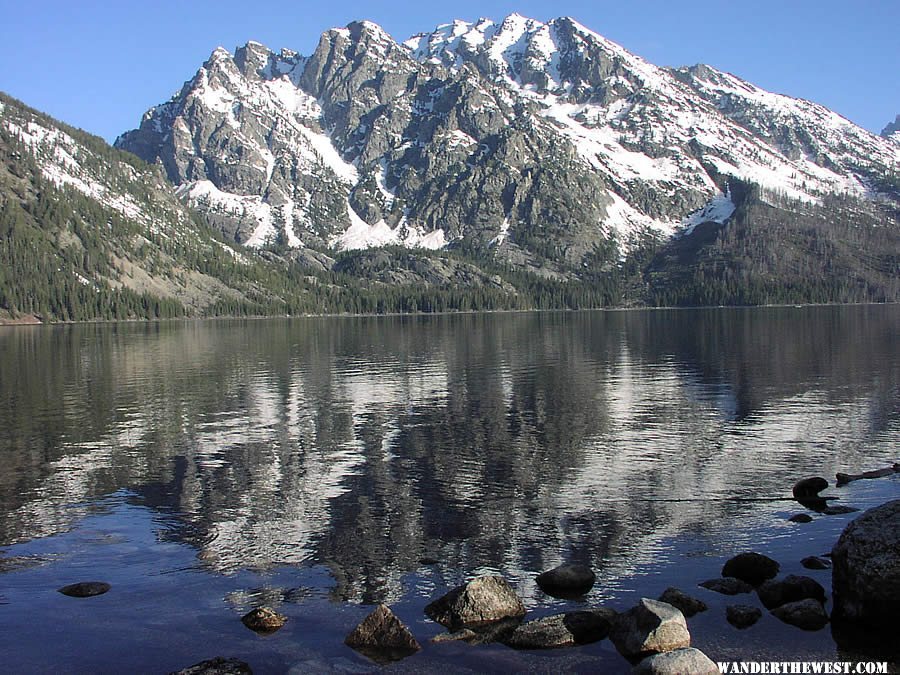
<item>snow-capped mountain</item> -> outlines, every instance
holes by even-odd
[[[308,59],[286,50],[276,53],[253,41],[231,54],[220,47],[171,100],[147,111],[139,129],[125,133],[115,144],[164,166],[180,195],[236,240],[250,246],[277,244],[351,249],[390,243],[437,248],[457,242],[516,264],[558,271],[580,267],[611,237],[625,248],[633,238],[648,231],[662,237],[691,231],[701,221],[725,222],[735,211],[729,186],[737,179],[810,204],[837,193],[863,199],[898,198],[886,193],[881,177],[899,171],[900,145],[865,131],[821,105],[764,91],[734,76],[703,65],[673,70],[657,67],[567,17],[543,23],[514,14],[501,21],[454,22],[399,43],[370,21],[326,31]]]

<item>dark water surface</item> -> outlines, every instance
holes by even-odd
[[[803,508],[790,500],[791,485],[801,477],[880,468],[900,459],[900,306],[561,313],[93,325],[0,328],[0,648],[4,672],[165,673],[216,655],[238,656],[261,672],[368,672],[374,665],[341,642],[376,601],[390,603],[426,648],[392,668],[407,672],[622,672],[629,668],[608,642],[553,652],[518,652],[502,647],[427,643],[440,629],[421,613],[428,600],[479,572],[501,572],[513,583],[534,616],[601,603],[620,609],[675,584],[710,603],[711,610],[689,621],[695,644],[715,659],[843,658],[828,629],[809,634],[768,616],[742,632],[724,622],[725,605],[759,603],[753,595],[728,599],[697,587],[733,553],[752,548],[781,560],[783,573],[810,573],[830,589],[829,572],[804,572],[799,559],[827,551],[853,515],[820,516],[805,526],[785,521]],[[598,573],[598,583],[584,601],[554,600],[535,587],[535,574],[564,561],[589,563]],[[900,496],[900,475],[830,490],[846,505],[866,508]],[[285,629],[261,638],[243,627],[239,616],[264,603],[290,616]],[[55,589],[84,579],[110,582],[113,590],[101,597],[72,600]]]

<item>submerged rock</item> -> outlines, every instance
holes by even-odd
[[[762,617],[762,612],[759,608],[747,605],[731,605],[726,608],[726,618],[729,623],[739,629],[745,629],[755,624]]]
[[[619,652],[627,658],[637,657],[641,655],[669,651],[690,646],[690,636],[685,619],[681,612],[672,605],[643,597],[637,606],[617,616],[613,624],[609,637]]]
[[[537,585],[545,592],[552,595],[575,596],[586,594],[592,587],[596,578],[595,574],[588,566],[577,564],[564,564],[538,575],[536,579]]]
[[[805,568],[815,570],[819,570],[830,569],[832,566],[832,562],[828,558],[820,556],[809,556],[801,559],[801,565]]]
[[[203,661],[176,672],[170,673],[170,675],[252,675],[252,670],[248,664],[235,658],[214,657],[216,658]]]
[[[679,589],[674,587],[669,587],[658,597],[659,601],[667,603],[675,607],[683,613],[685,617],[691,617],[700,612],[706,611],[708,607],[704,602],[688,595]]]
[[[242,623],[248,628],[258,633],[266,634],[273,633],[283,627],[287,620],[286,616],[280,614],[270,607],[261,607],[253,610],[244,615],[241,619]]]
[[[454,642],[460,641],[470,643],[478,642],[479,634],[473,630],[468,628],[464,628],[459,630],[451,632],[441,633],[435,636],[429,640],[433,643]]]
[[[426,606],[425,613],[434,621],[452,629],[497,621],[508,618],[516,618],[524,616],[525,608],[521,600],[502,576],[482,576],[456,588]]]
[[[831,505],[833,506],[828,506],[820,511],[825,515],[837,515],[850,513],[857,512],[859,509],[852,507],[845,506],[839,505]]]
[[[885,625],[896,625],[898,608],[900,604],[900,499],[866,511],[847,526],[832,550],[833,572],[832,578],[834,609],[835,615],[845,620],[864,623],[874,627]]]
[[[796,514],[789,518],[789,522],[800,523],[808,523],[813,521],[813,518],[807,514],[803,513],[798,513],[800,514]]]
[[[716,664],[698,649],[688,647],[649,656],[641,661],[631,672],[635,675],[715,675],[721,672]]]
[[[749,584],[739,579],[731,577],[711,579],[700,583],[699,586],[726,595],[735,595],[745,593],[749,593],[753,591],[753,587]]]
[[[722,577],[733,577],[748,583],[756,587],[764,581],[775,577],[780,569],[779,563],[764,555],[753,552],[745,552],[735,556],[726,562],[722,569]]]
[[[571,612],[542,618],[519,625],[511,635],[504,641],[508,646],[521,649],[544,649],[592,643],[603,639],[608,635],[617,613],[613,610],[604,608]]]
[[[770,610],[788,603],[806,599],[813,599],[821,603],[825,602],[825,590],[823,586],[810,577],[794,575],[788,575],[782,579],[766,581],[757,589],[757,593],[763,605]]]
[[[58,593],[71,597],[83,598],[96,596],[104,594],[110,590],[111,586],[107,582],[90,581],[71,584],[58,589]]]
[[[407,628],[385,604],[379,604],[345,639],[344,643],[380,663],[384,663],[400,659],[410,655],[420,650],[421,646]]]
[[[806,599],[787,603],[772,610],[772,614],[784,622],[806,630],[813,631],[821,629],[827,624],[829,619],[822,603],[813,599]]]

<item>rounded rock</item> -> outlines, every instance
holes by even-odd
[[[697,648],[681,648],[671,651],[652,655],[642,660],[631,672],[635,675],[683,675],[687,673],[694,675],[715,675],[721,672],[716,664]]]
[[[822,490],[827,489],[829,485],[828,481],[824,478],[820,477],[810,477],[798,481],[793,487],[792,493],[797,500],[813,498],[817,498]]]
[[[808,631],[821,630],[828,622],[828,616],[822,604],[815,599],[805,599],[799,601],[787,603],[773,609],[771,613],[782,621]]]
[[[779,580],[769,580],[760,585],[757,591],[760,600],[767,609],[773,609],[785,604],[806,599],[812,599],[824,604],[825,598],[825,590],[823,586],[813,579],[807,576],[789,575]]]
[[[588,566],[577,564],[564,564],[544,572],[537,576],[536,581],[537,585],[545,592],[552,595],[560,594],[569,595],[582,595],[591,589],[595,582],[596,577],[594,572]]]
[[[726,618],[729,623],[739,629],[745,629],[755,624],[762,617],[762,612],[759,608],[747,605],[731,605],[726,608]]]
[[[847,526],[832,550],[833,574],[832,574],[834,613],[843,620],[863,623],[874,626],[895,624],[900,598],[900,500],[895,500],[867,511]]]
[[[658,597],[659,601],[667,603],[677,608],[683,613],[685,617],[691,617],[700,612],[706,611],[708,607],[704,602],[688,595],[679,589],[674,587],[669,587]]]
[[[92,597],[104,594],[110,590],[112,586],[105,582],[90,581],[71,584],[58,589],[58,592],[69,597],[83,598]]]
[[[810,515],[803,513],[799,513],[792,516],[788,519],[790,522],[799,523],[808,523],[813,521],[813,519]]]
[[[809,556],[801,559],[801,565],[805,568],[815,570],[821,570],[830,569],[832,566],[832,562],[827,558],[819,556]]]
[[[776,576],[780,568],[779,563],[764,555],[753,552],[745,552],[735,556],[726,562],[722,569],[722,577],[734,577],[752,585],[757,586],[766,580]]]
[[[287,620],[286,616],[280,614],[273,609],[268,607],[261,607],[253,610],[248,613],[241,618],[242,623],[249,629],[261,634],[273,633],[283,627]]]
[[[521,600],[503,577],[494,575],[479,577],[453,590],[426,606],[425,613],[433,620],[449,628],[454,629],[525,616],[525,608]]]
[[[735,595],[745,593],[749,593],[753,591],[753,587],[749,584],[739,579],[732,577],[726,577],[724,578],[715,578],[700,583],[699,586],[725,595]]]

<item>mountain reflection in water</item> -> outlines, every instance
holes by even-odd
[[[754,500],[788,498],[795,478],[882,466],[897,460],[900,404],[900,307],[878,307],[557,313],[93,325],[0,330],[0,544],[6,545],[68,531],[99,498],[122,490],[161,515],[158,537],[195,546],[199,564],[223,573],[288,565],[327,567],[335,581],[333,597],[355,601],[394,601],[404,594],[403,578],[427,555],[445,570],[498,570],[518,581],[522,595],[534,594],[533,573],[567,560],[587,563],[600,572],[599,588],[613,589],[638,566],[653,561],[666,537],[689,533],[712,548],[734,546],[745,534],[726,528],[730,516],[753,518]]]

